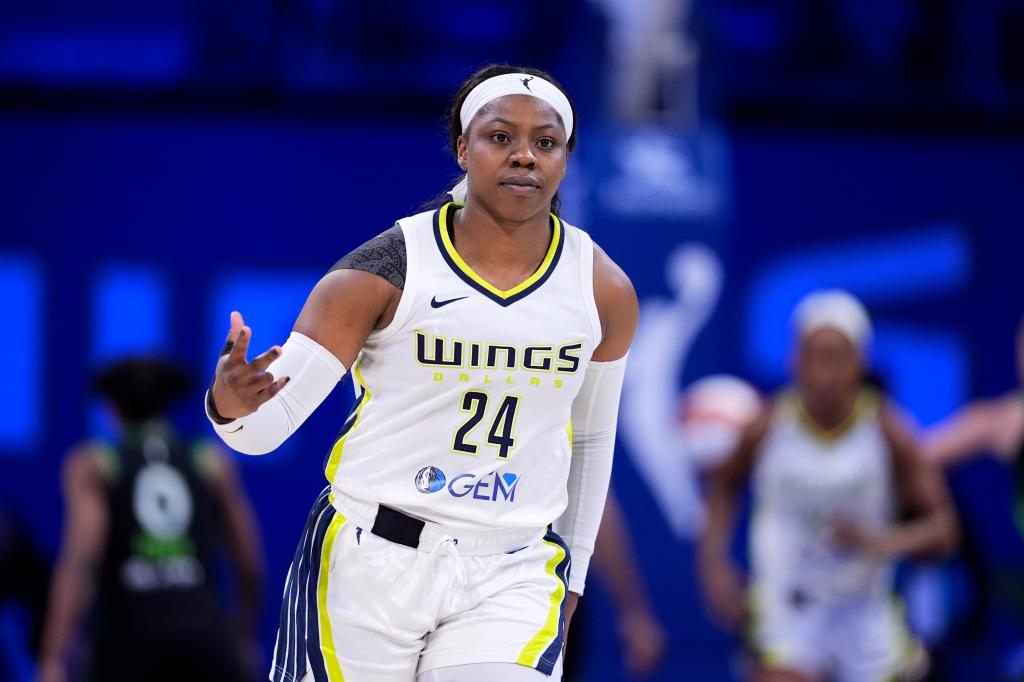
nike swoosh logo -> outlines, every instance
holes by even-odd
[[[459,297],[442,301],[438,301],[434,295],[431,301],[431,307],[436,308],[440,308],[451,303],[467,298],[468,296]]]
[[[236,433],[244,429],[244,424],[240,424],[237,429],[236,429],[232,431],[228,431],[226,432],[231,434]]]

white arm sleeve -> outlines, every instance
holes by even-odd
[[[568,481],[568,505],[562,516],[553,523],[553,528],[564,540],[569,548],[572,562],[570,571],[569,590],[582,595],[589,564],[603,512],[611,473],[619,402],[625,372],[627,356],[610,362],[591,362],[586,372],[583,384],[572,406],[572,458]]]
[[[252,455],[266,454],[277,448],[297,429],[331,392],[346,372],[344,365],[329,351],[313,340],[297,332],[292,332],[283,347],[281,355],[266,369],[276,378],[288,375],[289,381],[275,396],[260,406],[256,412],[224,424],[218,424],[211,417],[207,401],[207,415],[219,437],[230,447],[239,452]]]

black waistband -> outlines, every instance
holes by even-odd
[[[416,549],[419,545],[421,533],[425,525],[425,521],[410,516],[402,512],[384,505],[379,505],[371,532],[375,535],[395,543]]]

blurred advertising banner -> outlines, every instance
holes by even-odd
[[[701,505],[695,472],[700,454],[685,436],[682,421],[682,399],[686,384],[694,378],[721,371],[729,345],[717,315],[727,283],[726,271],[727,233],[731,208],[730,170],[725,140],[719,132],[711,129],[689,136],[653,126],[626,131],[605,130],[587,150],[587,217],[585,223],[597,241],[631,277],[641,304],[640,322],[630,358],[621,410],[619,456],[628,458],[675,536],[691,538],[701,522]],[[694,352],[699,343],[708,351]]]

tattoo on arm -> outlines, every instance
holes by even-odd
[[[398,224],[373,238],[349,253],[336,263],[330,271],[345,269],[362,270],[384,278],[399,290],[404,289],[406,272],[407,254],[402,228]]]

